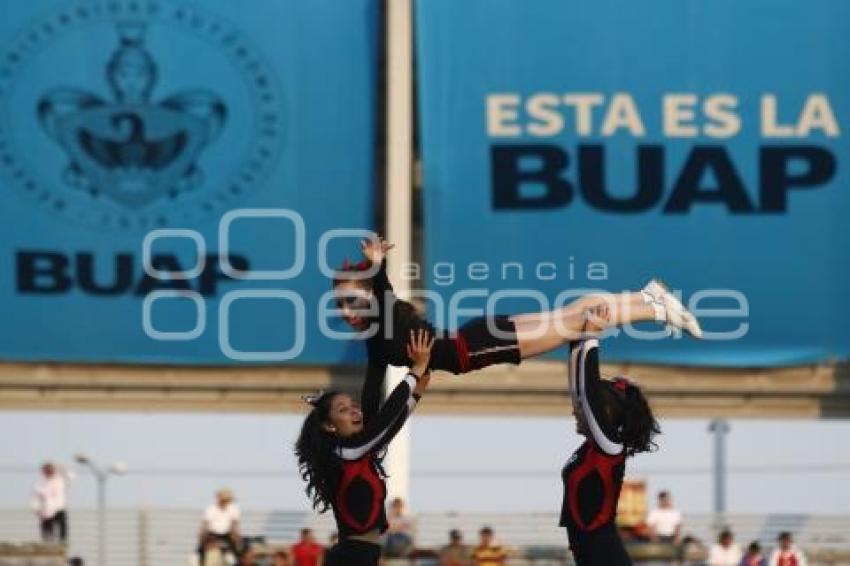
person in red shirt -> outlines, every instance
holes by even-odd
[[[805,557],[802,552],[793,545],[792,536],[790,532],[781,532],[778,537],[778,541],[779,547],[775,549],[770,558],[769,562],[769,566],[807,566],[807,562]]]
[[[324,554],[324,547],[316,542],[312,532],[308,527],[301,530],[300,542],[292,546],[292,557],[294,561],[294,566],[322,566]]]

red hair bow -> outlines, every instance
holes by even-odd
[[[341,266],[341,271],[364,271],[368,270],[371,264],[368,260],[363,260],[355,264],[354,264],[347,259],[345,259]]]

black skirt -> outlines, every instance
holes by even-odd
[[[341,541],[330,549],[325,557],[324,566],[376,566],[379,564],[381,547],[377,544],[349,538]]]
[[[615,525],[607,525],[590,532],[573,530],[569,533],[570,541],[570,549],[573,554],[576,566],[631,566],[633,563],[625,548]]]

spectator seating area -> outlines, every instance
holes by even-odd
[[[422,513],[416,515],[416,548],[437,549],[446,543],[448,531],[453,528],[461,529],[466,544],[475,544],[481,525],[492,525],[500,542],[514,551],[518,558],[513,564],[561,565],[566,554],[566,539],[564,531],[558,528],[556,514],[550,513],[498,514],[494,513]],[[197,542],[198,510],[162,509],[137,510],[113,509],[108,512],[108,542],[107,565],[112,566],[157,566],[163,564],[185,565]],[[738,543],[743,545],[758,539],[765,548],[772,548],[779,532],[786,530],[794,533],[796,543],[812,557],[825,564],[850,563],[850,516],[768,515],[728,515],[721,524],[731,526]],[[242,528],[245,535],[262,538],[270,544],[290,544],[298,539],[300,529],[305,526],[313,528],[318,542],[325,543],[334,528],[332,517],[304,512],[264,511],[243,510]],[[94,510],[75,509],[70,518],[70,536],[68,556],[92,557],[96,556],[96,514]],[[38,533],[30,509],[1,509],[2,542],[23,543],[38,540]],[[697,538],[707,547],[715,540],[715,519],[709,515],[686,515],[683,534]],[[831,556],[847,562],[830,562]]]

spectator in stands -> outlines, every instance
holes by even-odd
[[[708,566],[739,566],[743,555],[740,547],[734,543],[734,538],[730,528],[725,528],[720,533],[718,539],[718,543],[714,544],[709,551]]]
[[[388,557],[406,557],[413,549],[413,522],[406,513],[404,501],[400,498],[394,498],[391,502],[387,515],[388,526],[384,549],[384,555]]]
[[[202,539],[197,557],[199,566],[227,566],[228,563],[224,555],[224,551],[218,539],[213,535],[209,533]]]
[[[42,480],[35,485],[32,503],[32,507],[39,520],[42,541],[48,543],[67,543],[68,523],[66,506],[68,481],[72,478],[70,473],[50,462],[46,462],[41,466]]]
[[[290,566],[290,562],[288,554],[284,550],[280,550],[275,552],[272,558],[271,566]]]
[[[234,493],[227,488],[219,490],[216,494],[216,502],[212,504],[206,509],[200,532],[200,543],[199,553],[203,564],[205,551],[212,541],[228,550],[235,556],[240,555],[241,539],[239,528],[241,513],[235,502]]]
[[[292,555],[295,566],[322,566],[325,551],[324,547],[316,542],[312,531],[308,528],[303,528],[300,533],[300,541],[292,547]]]
[[[660,491],[657,498],[658,506],[650,511],[647,518],[647,525],[650,531],[650,537],[653,542],[661,542],[674,544],[678,545],[680,541],[681,528],[682,524],[682,515],[673,505],[669,492],[665,491]]]
[[[801,551],[796,548],[793,544],[792,536],[790,532],[781,532],[777,539],[779,547],[772,552],[769,562],[769,566],[806,566],[807,562],[805,557]]]
[[[458,529],[452,529],[449,534],[449,544],[445,546],[440,550],[439,557],[439,566],[470,566],[471,562],[471,556],[469,548],[463,544],[462,535]]]
[[[504,566],[507,562],[507,553],[495,539],[493,529],[488,526],[484,526],[480,531],[480,543],[472,552],[473,565],[478,566]]]
[[[739,566],[767,566],[767,561],[762,552],[761,546],[758,541],[752,541],[748,547],[747,551],[741,561]]]
[[[238,562],[238,566],[257,566],[257,556],[255,550],[249,546],[243,550]]]

